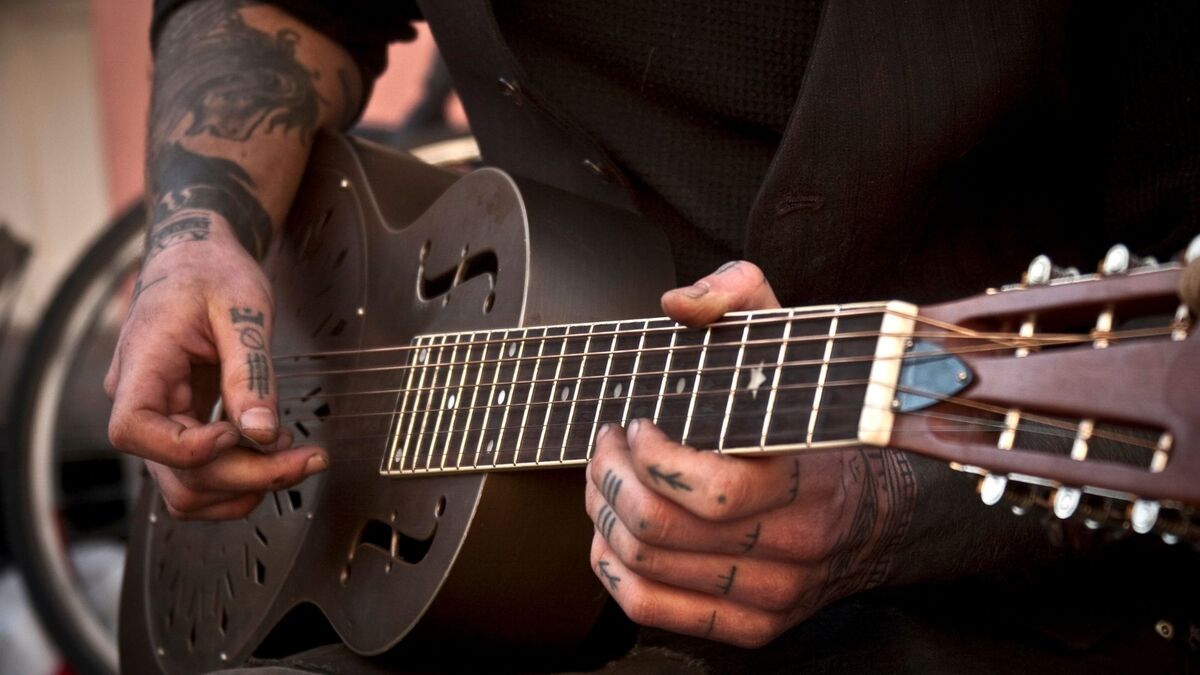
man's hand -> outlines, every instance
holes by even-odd
[[[627,614],[637,623],[747,646],[760,646],[834,600],[882,583],[888,576],[892,553],[907,529],[917,488],[905,457],[897,452],[868,449],[771,458],[741,458],[697,451],[671,441],[647,420],[634,420],[624,431],[614,425],[599,430],[595,455],[587,471],[586,505],[597,530],[590,555],[594,571]],[[779,307],[774,294],[758,268],[746,261],[729,264],[692,286],[667,292],[661,301],[668,316],[688,325],[704,325],[731,311]]]
[[[114,404],[109,429],[110,440],[116,448],[143,457],[159,486],[169,512],[178,518],[231,519],[243,517],[255,508],[266,491],[286,488],[327,467],[326,452],[316,447],[291,448],[291,435],[279,431],[276,387],[269,353],[273,310],[270,288],[256,261],[242,247],[222,219],[214,214],[190,213],[156,226],[150,238],[189,218],[203,218],[209,225],[203,240],[184,239],[187,245],[152,248],[135,288],[132,304],[104,385]],[[208,421],[219,391],[227,418],[238,422]],[[239,430],[265,447],[265,454],[238,446]]]

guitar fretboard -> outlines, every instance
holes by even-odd
[[[601,425],[649,418],[673,439],[698,448],[741,453],[832,447],[856,443],[886,311],[882,303],[778,310],[734,314],[711,326],[692,330],[663,318],[419,336],[414,339],[381,473],[412,474],[583,464],[591,458],[595,434]]]

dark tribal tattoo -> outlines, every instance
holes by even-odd
[[[621,577],[613,574],[608,571],[609,561],[603,560],[598,562],[598,571],[609,586],[610,589],[614,591],[618,589]]]
[[[163,281],[167,278],[165,275],[158,278],[148,283],[143,283],[140,273],[135,282],[130,304],[130,308],[131,310],[143,293],[151,287]]]
[[[862,449],[851,460],[850,475],[861,484],[861,492],[851,525],[840,534],[827,570],[827,580],[816,600],[818,604],[880,585],[886,580],[893,558],[910,524],[916,492],[916,482],[910,464],[902,452],[889,450]]]
[[[192,212],[183,214],[173,217],[169,212],[149,230],[147,234],[145,259],[149,260],[162,251],[176,244],[208,240],[212,222],[206,214]]]
[[[607,541],[609,540],[614,526],[616,522],[617,518],[611,507],[607,505],[602,506],[597,516],[596,525],[597,529]]]
[[[269,379],[268,375],[269,371],[265,356],[260,352],[252,352],[247,355],[247,365],[249,372],[249,389],[257,393],[260,398],[265,398],[269,393]]]
[[[267,342],[262,330],[264,326],[265,314],[248,307],[239,308],[235,307],[230,309],[231,322],[239,332],[239,339],[241,344],[251,350],[247,354],[248,386],[249,390],[257,393],[260,398],[264,398],[270,393],[270,365],[265,351]]]
[[[244,168],[229,160],[192,153],[179,143],[179,138],[206,135],[234,142],[245,142],[257,131],[295,133],[302,145],[308,146],[317,127],[322,101],[314,84],[320,73],[306,68],[295,56],[300,36],[293,30],[279,30],[273,35],[247,25],[240,11],[257,3],[240,0],[194,3],[174,12],[157,42],[154,94],[149,145],[152,228],[174,216],[181,208],[211,209],[228,220],[241,243],[259,260],[265,253],[272,231],[270,217],[252,191],[257,187]]]
[[[743,554],[750,552],[757,544],[761,533],[761,522],[757,523],[754,531],[743,536],[743,540],[741,545]]]
[[[692,491],[692,487],[681,480],[682,472],[678,471],[671,473],[664,473],[656,463],[646,468],[654,483],[664,482],[669,487],[674,490]]]
[[[623,484],[623,479],[617,478],[611,469],[607,470],[602,480],[601,490],[607,502],[611,505],[615,506],[617,497]]]
[[[724,595],[728,595],[733,586],[737,571],[737,566],[733,565],[728,573],[724,575],[717,575],[720,582],[717,586],[717,589]]]
[[[800,472],[800,464],[798,459],[793,459],[793,470],[790,476],[792,482],[789,491],[790,498],[788,502],[794,502],[798,496]]]

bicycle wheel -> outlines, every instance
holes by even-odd
[[[117,673],[117,660],[114,607],[101,607],[89,595],[70,553],[89,542],[108,541],[116,551],[123,550],[127,508],[136,489],[137,464],[118,458],[107,443],[108,406],[99,386],[123,321],[141,254],[144,210],[139,203],[123,212],[94,242],[56,292],[32,338],[14,388],[11,415],[15,444],[4,454],[3,491],[10,541],[15,559],[25,577],[30,598],[44,628],[76,670],[83,673]]]

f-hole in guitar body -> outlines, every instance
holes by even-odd
[[[666,241],[628,213],[583,203],[550,188],[520,184],[499,170],[485,169],[461,179],[401,154],[334,136],[323,136],[316,146],[283,235],[264,263],[276,291],[275,353],[282,422],[310,443],[325,444],[333,458],[329,470],[288,491],[272,494],[245,521],[188,524],[171,519],[149,480],[135,517],[121,613],[121,655],[123,672],[200,672],[243,663],[289,611],[305,602],[318,607],[344,642],[360,654],[379,654],[408,637],[435,651],[442,646],[567,647],[585,637],[606,599],[587,563],[592,528],[583,509],[583,480],[578,469],[395,478],[380,477],[380,467],[407,382],[402,367],[410,352],[379,349],[407,344],[415,335],[656,315],[658,294],[674,283]],[[333,361],[322,353],[356,350]]]

